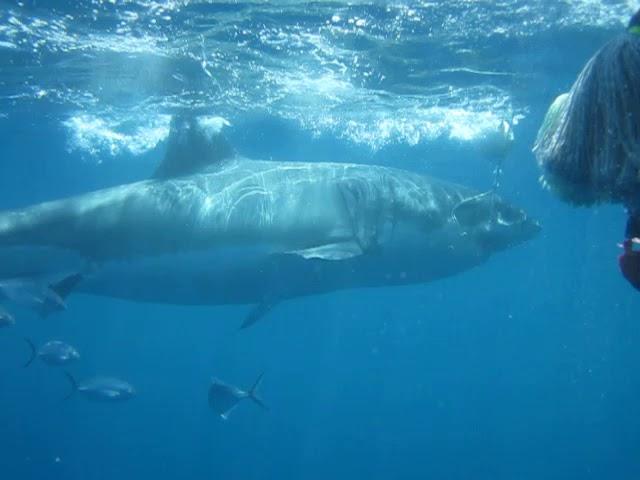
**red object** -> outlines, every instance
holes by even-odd
[[[632,286],[638,290],[640,290],[640,251],[633,251],[633,241],[630,239],[626,239],[623,244],[624,252],[618,258],[619,267],[624,277]]]

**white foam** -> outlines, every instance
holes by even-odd
[[[222,117],[216,116],[206,116],[198,118],[198,124],[204,131],[208,137],[213,137],[221,132],[223,128],[231,125],[229,121]]]
[[[627,24],[631,15],[639,8],[637,0],[630,0],[615,2],[604,2],[600,0],[567,0],[569,7],[569,13],[559,20],[560,26],[577,26],[610,27],[623,26]]]
[[[638,5],[638,1],[570,0],[555,3],[542,0],[467,0],[463,2],[416,1],[409,5],[385,3],[383,19],[371,14],[371,2],[330,3],[283,0],[272,2],[246,0],[242,9],[216,12],[215,22],[199,5],[206,0],[130,0],[123,2],[95,0],[87,10],[72,9],[73,16],[60,10],[10,8],[0,31],[0,50],[29,55],[24,72],[13,71],[11,78],[21,79],[34,71],[51,73],[31,82],[16,82],[0,98],[17,104],[52,103],[83,113],[65,115],[64,124],[70,134],[69,148],[98,156],[143,153],[156,146],[168,133],[168,118],[156,112],[200,106],[235,120],[257,112],[294,121],[316,135],[333,135],[375,150],[394,143],[413,145],[436,140],[486,145],[491,149],[507,148],[500,136],[501,122],[526,113],[527,109],[509,89],[523,78],[518,71],[509,71],[509,62],[501,62],[502,51],[487,59],[483,52],[495,52],[495,39],[529,38],[548,31],[581,27],[620,28]],[[411,51],[428,44],[442,57],[442,65],[431,65],[433,60]],[[206,121],[213,135],[229,123],[219,117]]]
[[[81,150],[97,157],[107,154],[112,156],[126,153],[138,155],[154,148],[169,134],[170,117],[166,115],[156,115],[140,118],[136,123],[128,119],[123,122],[121,118],[115,119],[86,114],[77,114],[62,122],[70,133],[69,150]]]

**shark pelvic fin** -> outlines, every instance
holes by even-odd
[[[57,294],[60,299],[65,300],[66,298],[85,277],[85,276],[82,272],[78,272],[69,275],[57,282],[49,285],[49,289]]]
[[[241,330],[249,327],[253,325],[260,320],[270,312],[281,300],[274,298],[269,299],[265,299],[250,310],[240,327]]]

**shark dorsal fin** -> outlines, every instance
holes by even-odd
[[[165,157],[156,170],[153,176],[155,178],[169,178],[191,174],[206,168],[220,163],[234,155],[233,149],[221,132],[223,126],[229,125],[223,118],[199,117],[184,115],[179,115],[172,118]]]

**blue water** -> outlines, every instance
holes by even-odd
[[[252,329],[237,331],[248,307],[185,307],[144,304],[79,295],[69,297],[68,311],[43,319],[27,310],[15,310],[17,326],[0,331],[0,477],[4,479],[280,479],[632,479],[640,477],[640,321],[640,298],[618,273],[616,260],[625,214],[616,206],[576,210],[541,188],[531,147],[549,101],[569,87],[587,58],[625,23],[634,2],[465,2],[455,7],[447,1],[390,7],[369,4],[231,3],[174,2],[163,10],[154,2],[94,2],[61,8],[53,2],[0,3],[0,196],[0,208],[14,208],[148,177],[164,154],[167,120],[175,110],[192,108],[223,116],[231,123],[226,133],[239,152],[249,157],[312,161],[339,160],[398,166],[484,189],[492,183],[492,165],[474,149],[500,118],[514,119],[515,142],[505,161],[500,194],[542,222],[543,231],[535,240],[497,255],[473,270],[431,284],[372,290],[351,290],[285,302]],[[69,369],[80,379],[99,374],[120,376],[135,385],[139,396],[125,404],[94,404],[77,397],[62,401],[71,389],[61,370],[40,363],[22,370],[28,351],[23,336],[41,343],[57,337],[77,346],[83,358]],[[247,388],[265,371],[261,392],[269,412],[245,401],[224,422],[207,407],[207,392],[211,376]]]

